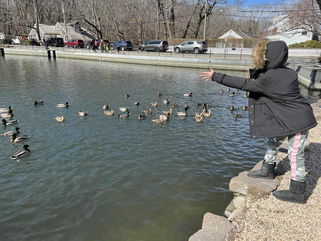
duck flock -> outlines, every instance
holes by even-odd
[[[149,108],[142,110],[137,117],[138,120],[144,120],[153,113],[162,113],[156,118],[151,118],[151,122],[161,125],[167,123],[173,115],[183,119],[190,115],[194,117],[195,122],[199,123],[203,122],[204,118],[211,118],[213,111],[207,103],[196,103],[197,112],[193,113],[189,113],[191,107],[187,104],[183,106],[182,111],[174,111],[180,107],[178,104],[173,103],[167,98],[162,98],[162,93],[157,93],[158,100],[151,101]],[[15,128],[0,135],[9,138],[12,144],[17,144],[25,142],[30,138],[26,135],[22,135],[19,127],[15,126],[19,124],[19,120],[14,119],[13,109],[10,107],[0,108],[0,116],[2,119],[2,125],[5,127],[11,126]],[[117,112],[105,103],[102,107],[104,114],[108,116],[115,116],[121,119],[127,119],[131,114],[129,107],[118,107]],[[11,159],[19,160],[26,156],[28,156],[31,152],[28,144],[24,144],[22,149],[11,156]],[[234,97],[241,93],[237,90],[232,92],[228,87],[226,90],[219,90],[218,93],[223,94],[227,93],[228,97]],[[234,111],[239,109],[234,106],[229,106],[228,109],[233,113],[232,115],[236,120],[243,116],[237,112],[235,115]],[[69,108],[69,102],[64,103],[58,104],[57,103],[56,108]],[[88,110],[78,111],[78,116],[84,117],[88,115]],[[55,119],[58,122],[65,122],[65,116],[56,116]],[[182,94],[186,98],[193,98],[193,92]],[[44,105],[44,101],[34,101],[33,106]],[[136,101],[132,104],[136,107],[140,105],[140,101]],[[243,105],[240,109],[247,112],[248,107]],[[248,93],[245,93],[243,97],[248,99]],[[130,98],[129,94],[125,94],[125,98]],[[161,107],[167,106],[165,110]],[[163,110],[156,110],[162,108]]]

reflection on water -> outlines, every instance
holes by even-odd
[[[221,215],[233,195],[228,191],[229,179],[241,171],[249,169],[264,153],[263,142],[249,139],[247,114],[239,108],[247,103],[242,92],[233,98],[217,92],[224,87],[212,82],[199,81],[199,70],[189,69],[131,65],[60,59],[55,62],[42,58],[6,56],[0,60],[1,78],[0,84],[1,106],[12,106],[22,132],[32,137],[28,141],[32,154],[20,163],[8,158],[23,145],[10,145],[8,138],[0,138],[0,207],[0,240],[65,240],[170,241],[185,240],[200,227],[203,214],[208,211]],[[187,104],[191,107],[186,119],[180,119],[175,115],[165,124],[160,126],[150,122],[169,107],[162,104],[146,120],[140,121],[136,118],[142,110],[150,107],[150,101],[160,101],[166,98],[179,105],[178,112]],[[213,111],[213,116],[202,123],[196,123],[193,118],[198,103],[208,103]],[[119,114],[118,107],[125,106],[130,108],[130,119],[120,120],[115,116],[104,116],[102,106],[106,103]],[[243,117],[235,121],[228,109],[232,104]],[[71,107],[59,109],[54,106],[67,101]],[[63,124],[54,121],[55,116],[64,116],[66,120]],[[77,116],[78,111],[88,110],[88,116],[84,118]],[[33,106],[34,100],[45,100],[44,106]],[[193,98],[183,97],[183,93],[194,92]],[[141,106],[134,106],[134,101],[139,101]],[[1,133],[11,128],[1,128]],[[163,97],[156,97],[160,91]],[[125,98],[126,92],[131,97]]]

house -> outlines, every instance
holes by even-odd
[[[215,47],[222,48],[248,48],[253,46],[253,42],[258,37],[254,34],[246,33],[242,31],[238,30],[233,30],[231,29],[219,37],[218,38],[219,42],[218,40]]]
[[[283,15],[277,17],[273,19],[273,23],[272,24],[268,29],[267,39],[272,40],[281,40],[287,43],[287,45],[308,41],[313,39],[313,33],[302,26],[295,27],[291,27],[290,22],[290,20],[287,15]]]
[[[86,42],[94,38],[94,35],[87,30],[81,27],[78,21],[73,21],[75,22],[66,23],[66,24],[58,22],[54,25],[39,24],[40,35],[41,37],[41,41],[48,39],[53,37],[62,38],[66,41],[70,39],[80,39]],[[29,38],[37,39],[39,41],[35,28],[34,30],[33,28],[29,34]]]

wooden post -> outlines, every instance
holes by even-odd
[[[50,50],[47,50],[48,59],[51,59],[51,54]]]
[[[5,56],[4,48],[0,48],[1,56],[5,57],[3,56]]]
[[[53,54],[53,58],[56,59],[56,54],[55,50],[52,50]]]

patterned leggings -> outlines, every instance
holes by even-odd
[[[304,145],[308,135],[308,131],[300,133],[298,133],[286,137],[268,138],[267,145],[268,145],[266,153],[264,157],[265,162],[271,164],[276,162],[276,158],[279,147],[284,139],[288,137],[288,145],[289,143],[288,152],[288,157],[290,161],[291,169],[291,179],[301,182],[304,182],[306,178],[305,175],[305,168],[304,149]]]

